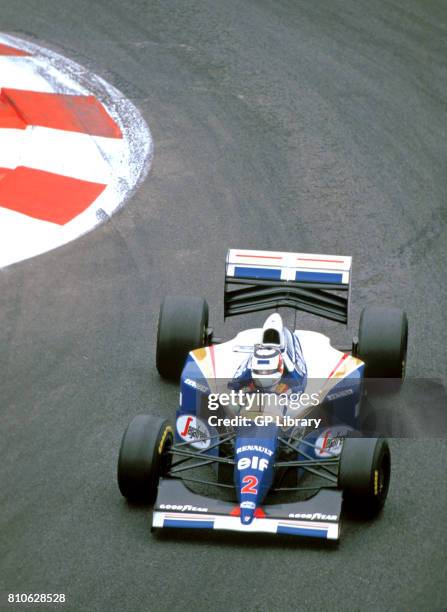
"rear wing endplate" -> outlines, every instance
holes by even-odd
[[[283,307],[299,310],[342,323],[347,324],[350,296],[352,258],[348,256],[229,249],[226,258],[224,301],[224,316],[226,317]]]

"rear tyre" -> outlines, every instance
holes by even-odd
[[[339,487],[343,489],[344,507],[358,515],[371,518],[377,515],[385,503],[389,488],[391,465],[391,457],[388,443],[385,438],[345,438],[340,458],[339,473]]]
[[[408,321],[405,311],[395,308],[370,306],[363,309],[360,319],[357,354],[360,359],[365,362],[365,378],[390,378],[402,381],[405,375],[405,368],[407,351],[408,331]]]
[[[120,449],[118,463],[118,484],[121,494],[130,501],[137,502],[151,502],[155,500],[159,479],[169,469],[170,457],[167,453],[173,442],[173,431],[168,421],[161,418],[148,415],[138,415],[130,423],[123,436]]]
[[[205,346],[208,323],[208,303],[202,298],[187,296],[166,296],[161,305],[158,324],[156,356],[156,367],[161,376],[176,381],[180,376],[187,356],[190,351]]]

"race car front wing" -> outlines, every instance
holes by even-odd
[[[312,537],[333,540],[338,540],[340,531],[340,519],[342,500],[342,491],[335,489],[322,489],[309,500],[283,504],[267,505],[257,509],[253,522],[247,525],[241,522],[239,514],[240,510],[238,505],[199,495],[190,491],[180,479],[160,479],[157,499],[154,508],[152,522],[152,529],[167,528],[188,528],[225,530],[250,533],[272,533]]]

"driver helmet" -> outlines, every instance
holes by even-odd
[[[284,372],[284,363],[280,348],[270,346],[266,346],[262,344],[255,345],[251,365],[251,373],[253,382],[257,388],[266,389],[276,386],[280,381]]]

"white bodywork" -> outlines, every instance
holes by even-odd
[[[297,337],[301,345],[304,359],[306,363],[309,378],[327,378],[344,353],[331,346],[329,337],[321,333],[303,330],[295,330],[294,333]],[[233,339],[227,342],[214,346],[215,358],[215,378],[232,378],[236,370],[253,350],[254,345],[261,342],[264,328],[254,328],[239,332]]]
[[[319,393],[320,403],[332,387],[345,377],[363,365],[362,361],[331,346],[329,337],[321,333],[304,330],[294,330],[294,334],[298,339],[302,349],[302,353],[307,369],[307,384],[304,391],[308,394]],[[254,345],[262,341],[264,328],[255,328],[242,331],[232,339],[224,343],[192,351],[191,355],[208,381],[211,392],[218,393],[227,388],[227,381],[233,379],[238,369],[252,352]]]

